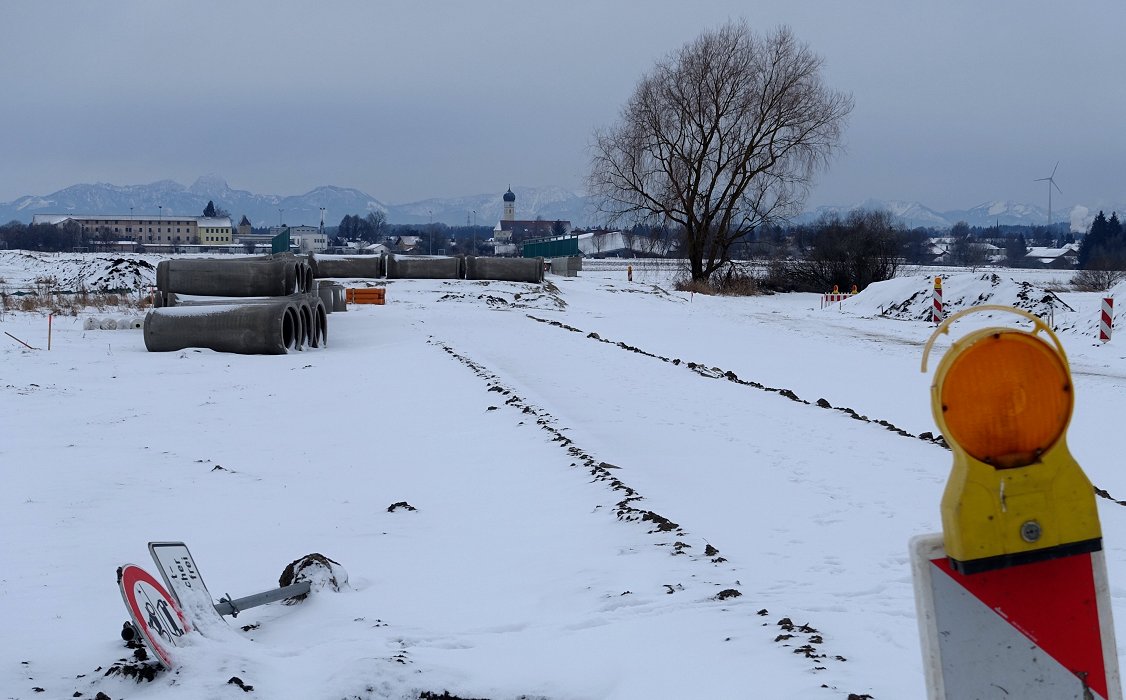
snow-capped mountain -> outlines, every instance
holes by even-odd
[[[963,221],[972,226],[986,227],[996,225],[1045,225],[1048,221],[1048,214],[1045,208],[1011,201],[992,201],[983,203],[966,210],[952,210],[944,213],[945,218],[952,223]],[[1068,221],[1068,212],[1062,208],[1053,208],[1052,218],[1056,223]]]
[[[245,214],[255,226],[318,224],[324,207],[327,226],[336,226],[345,215],[364,215],[373,211],[384,211],[389,222],[397,224],[425,224],[432,221],[454,226],[475,223],[479,226],[492,226],[502,217],[504,187],[485,194],[448,198],[437,197],[401,204],[388,204],[358,189],[324,185],[300,195],[269,195],[234,189],[220,176],[209,175],[198,178],[189,188],[169,179],[143,185],[120,186],[104,183],[74,185],[48,195],[23,197],[0,205],[0,222],[14,220],[29,222],[34,214],[58,213],[91,214],[130,213],[190,215],[201,214],[209,200],[238,220]],[[997,225],[1044,225],[1048,220],[1046,208],[1010,201],[990,201],[968,209],[939,212],[915,201],[868,199],[858,204],[845,206],[819,206],[796,217],[792,223],[810,224],[827,214],[844,215],[855,209],[888,210],[903,226],[947,229],[959,221],[982,228]],[[606,219],[598,213],[593,198],[575,190],[556,187],[517,187],[512,188],[516,196],[515,213],[517,219],[569,220],[577,227],[596,226]],[[1073,230],[1084,231],[1097,210],[1124,212],[1126,207],[1078,206],[1053,208],[1052,217],[1057,223],[1071,222]]]
[[[388,218],[392,223],[419,224],[433,221],[462,226],[467,222],[491,226],[501,219],[503,211],[503,195],[506,190],[499,189],[494,193],[452,198],[433,198],[389,207]],[[591,225],[595,220],[591,199],[583,193],[558,187],[512,187],[515,197],[515,215],[517,219],[532,220],[539,218],[546,220],[567,220],[578,226]]]
[[[1032,226],[1045,225],[1048,220],[1047,209],[1039,206],[1010,201],[991,201],[966,209],[958,209],[939,212],[916,202],[869,199],[859,204],[846,206],[821,206],[806,212],[795,218],[794,223],[806,224],[811,223],[828,214],[844,215],[851,211],[861,209],[886,210],[892,213],[901,224],[909,228],[921,227],[939,229],[947,229],[959,222],[964,222],[973,227],[988,227],[996,225],[1015,225]],[[1072,207],[1053,208],[1052,219],[1057,223],[1067,223],[1072,220]]]
[[[386,212],[388,207],[374,197],[355,189],[330,186],[322,186],[301,195],[288,196],[256,194],[248,191],[233,189],[220,176],[210,175],[199,178],[189,188],[168,179],[144,185],[121,186],[105,183],[74,185],[48,195],[22,197],[12,202],[0,204],[0,221],[18,220],[29,223],[33,215],[50,213],[103,214],[200,215],[210,200],[216,207],[229,211],[236,223],[245,214],[255,226],[277,225],[279,220],[291,225],[316,225],[320,223],[321,207],[326,208],[326,224],[335,225],[346,214],[364,215],[370,211],[379,210]]]
[[[950,227],[954,222],[950,221],[943,215],[919,203],[894,200],[879,200],[870,198],[858,204],[849,206],[821,206],[803,213],[794,219],[795,224],[810,224],[827,215],[845,216],[848,212],[861,209],[876,210],[887,210],[898,219],[901,224],[910,228],[923,227],[942,229]]]

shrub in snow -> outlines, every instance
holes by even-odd
[[[290,563],[284,570],[279,579],[279,586],[283,587],[308,580],[311,584],[310,592],[322,590],[327,587],[334,591],[340,591],[342,587],[347,587],[348,577],[346,570],[337,562],[319,553],[313,553],[304,556]],[[289,598],[289,603],[296,602],[304,599],[305,595]]]

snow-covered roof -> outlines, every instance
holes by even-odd
[[[1077,252],[1077,245],[1069,244],[1060,248],[1046,247],[1030,247],[1026,255],[1028,257],[1044,259],[1054,259],[1067,254],[1073,254]]]
[[[68,215],[48,214],[34,214],[32,220],[31,224],[46,224],[57,225],[73,217]]]
[[[215,227],[232,226],[230,217],[211,217],[178,215],[167,213],[158,215],[148,214],[139,215],[123,214],[34,214],[32,224],[48,224],[57,225],[69,219],[79,222],[86,221],[105,221],[109,220],[126,222],[133,221],[153,221],[162,220],[170,222],[189,220],[195,220],[198,226]]]

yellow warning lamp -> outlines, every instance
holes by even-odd
[[[982,305],[953,314],[936,328],[924,349],[922,368],[925,373],[927,357],[938,335],[947,332],[954,321],[976,311],[1012,312],[1033,322],[1033,331],[994,327],[974,331],[954,342],[937,366],[931,390],[935,421],[953,452],[953,467],[941,503],[944,546],[955,570],[968,574],[1101,549],[1101,533],[1093,487],[1066,446],[1066,431],[1075,401],[1069,367],[1060,341],[1040,318],[1012,306]]]

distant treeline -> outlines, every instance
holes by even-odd
[[[923,227],[908,229],[896,224],[893,216],[887,211],[858,211],[842,217],[833,215],[807,225],[763,226],[736,243],[729,252],[733,260],[807,260],[819,255],[844,256],[863,257],[874,250],[878,269],[894,258],[908,264],[928,264],[934,257],[933,239],[942,238],[947,252],[945,263],[973,267],[987,263],[990,257],[985,243],[1002,249],[1005,265],[1021,267],[1030,247],[1058,247],[1075,242],[1075,238],[1065,225],[1041,226],[1004,225],[978,228],[959,221],[950,231]],[[332,246],[349,241],[396,244],[403,238],[416,238],[415,251],[436,254],[491,254],[492,226],[452,226],[439,222],[424,224],[390,224],[381,211],[362,215],[345,215],[338,226],[327,229]],[[23,223],[15,220],[0,226],[0,248],[57,251],[89,250],[112,240],[108,232],[91,234],[71,220],[60,225]],[[1126,229],[1113,211],[1109,217],[1100,211],[1079,244],[1078,259],[1080,269],[1126,270]],[[640,224],[623,229],[623,237],[631,240],[658,239],[668,244],[653,250],[669,250],[668,257],[680,257],[678,232],[667,227]],[[592,229],[575,229],[573,233],[610,230],[603,227]],[[518,234],[511,242],[522,243]]]

